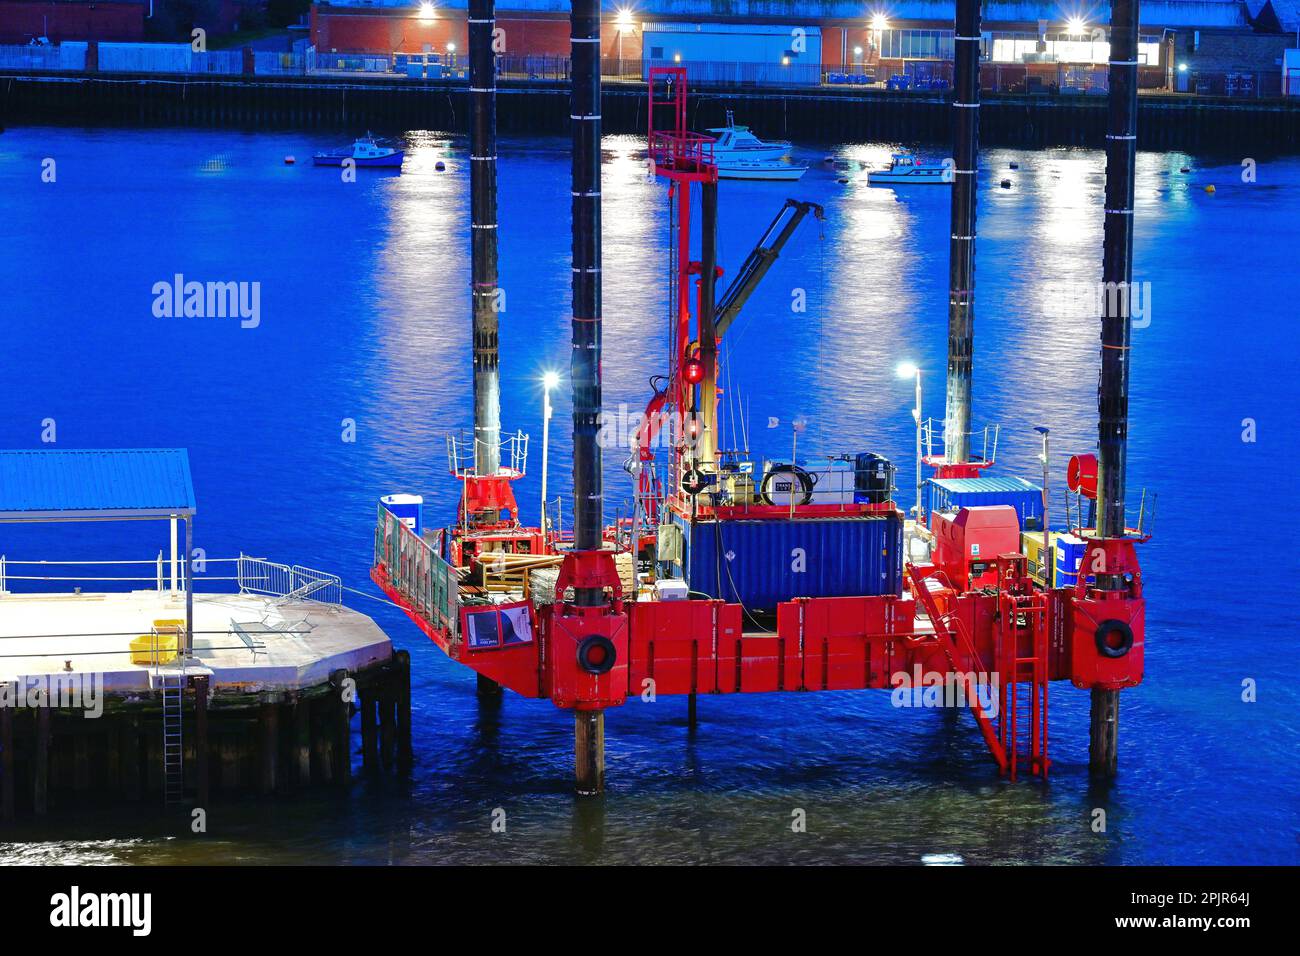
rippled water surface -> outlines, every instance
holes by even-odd
[[[478,709],[472,673],[446,661],[399,612],[351,594],[412,657],[417,763],[408,781],[360,781],[349,795],[214,807],[207,837],[190,838],[181,822],[103,811],[21,830],[1,854],[11,862],[919,862],[928,854],[957,854],[968,862],[1297,863],[1297,555],[1290,513],[1296,499],[1295,339],[1300,231],[1300,160],[1259,156],[1258,183],[1241,183],[1239,159],[1144,153],[1138,158],[1136,280],[1151,282],[1151,325],[1135,332],[1129,484],[1159,490],[1157,538],[1142,550],[1149,597],[1146,682],[1123,695],[1120,779],[1101,790],[1086,778],[1087,695],[1062,684],[1052,686],[1052,784],[999,782],[967,714],[895,710],[882,692],[701,698],[699,730],[688,732],[684,698],[630,703],[607,714],[608,796],[581,804],[570,795],[572,717],[549,704],[508,696],[498,712]],[[337,571],[349,586],[367,590],[374,498],[395,490],[424,491],[436,515],[455,508],[442,437],[470,424],[467,163],[464,140],[417,132],[402,176],[364,171],[354,185],[305,162],[328,141],[305,134],[9,128],[0,138],[0,207],[6,227],[0,447],[41,447],[42,420],[55,419],[59,447],[188,447],[200,504],[195,540],[211,557],[250,553]],[[724,414],[746,423],[757,455],[788,455],[791,419],[806,418],[800,456],[874,449],[904,463],[911,455],[910,387],[893,373],[902,358],[926,370],[926,414],[941,413],[946,321],[948,192],[871,189],[821,160],[884,163],[892,144],[845,144],[802,150],[814,168],[797,184],[724,183],[720,210],[722,265],[733,272],[787,194],[825,204],[826,224],[803,226],[725,341]],[[1104,157],[1095,151],[985,151],[980,179],[975,420],[1003,423],[999,472],[1037,476],[1035,424],[1052,427],[1056,486],[1069,453],[1094,447],[1098,325],[1049,289],[1099,276]],[[540,372],[567,366],[569,323],[568,142],[558,139],[503,142],[500,176],[504,424],[540,436]],[[636,139],[608,138],[604,171],[605,404],[640,410],[665,359],[667,227],[664,187],[647,182]],[[14,558],[139,558],[166,546],[161,528],[0,526],[0,552]],[[191,279],[261,282],[261,325],[242,330],[234,320],[154,318],[151,287],[179,272]],[[557,398],[551,492],[569,494],[568,400]],[[607,460],[608,501],[623,500],[629,480]],[[536,469],[517,489],[530,521],[539,492]],[[1107,833],[1091,832],[1092,808],[1108,808]],[[793,809],[807,810],[808,833],[790,832]],[[505,808],[508,832],[492,835],[488,817]],[[42,159],[55,159],[57,183],[41,182]],[[1256,421],[1258,442],[1242,442],[1243,419]],[[342,420],[356,420],[356,442],[341,441]],[[1258,686],[1258,703],[1241,702],[1245,679]],[[807,312],[791,313],[795,289],[806,295]]]

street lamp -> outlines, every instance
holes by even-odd
[[[1042,559],[1044,582],[1050,585],[1055,561],[1050,545],[1049,504],[1049,440],[1050,428],[1043,426],[1036,426],[1034,430],[1041,435],[1041,450],[1040,459],[1042,466],[1043,498],[1043,542]]]
[[[878,61],[883,55],[883,33],[889,26],[888,19],[882,10],[872,15],[870,20],[871,40],[871,45]]]
[[[916,462],[916,503],[915,507],[916,523],[919,530],[923,523],[922,496],[923,485],[922,474],[922,395],[921,370],[915,363],[905,362],[898,366],[897,374],[900,379],[915,378],[915,406],[912,411],[915,424]]]
[[[550,397],[552,390],[561,382],[558,372],[548,371],[541,377],[544,391],[543,400],[543,435],[542,458],[541,495],[541,513],[540,526],[544,537],[546,532],[546,512],[549,439],[549,424],[553,411]]]
[[[617,11],[616,24],[618,36],[618,48],[619,72],[620,80],[623,76],[623,34],[633,31],[632,11],[626,7]]]

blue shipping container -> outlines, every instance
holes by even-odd
[[[1067,534],[1061,534],[1054,539],[1056,569],[1054,584],[1058,587],[1073,587],[1076,583],[1086,549],[1086,543],[1081,538]],[[1090,574],[1087,579],[1092,582],[1096,579]]]
[[[927,515],[935,511],[954,511],[964,507],[1009,505],[1015,508],[1022,530],[1041,530],[1043,509],[1042,487],[1021,478],[997,476],[965,479],[947,479],[929,478],[925,484],[925,503]]]
[[[903,579],[903,542],[901,517],[894,515],[782,520],[740,520],[695,522],[674,515],[672,519],[683,531],[683,561],[673,567],[693,591],[743,605],[751,612],[771,612],[782,602],[801,597],[901,594]]]

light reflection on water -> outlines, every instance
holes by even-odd
[[[1086,696],[1057,684],[1052,696],[1054,775],[1051,787],[998,782],[967,716],[895,711],[884,694],[806,694],[701,700],[699,731],[687,732],[684,700],[633,701],[607,715],[609,795],[581,805],[570,796],[572,718],[546,703],[507,698],[499,714],[480,712],[471,675],[438,654],[399,613],[358,601],[412,655],[417,764],[409,781],[359,782],[348,797],[325,793],[266,805],[242,800],[212,808],[207,836],[190,836],[186,819],[80,810],[72,820],[22,825],[0,852],[10,862],[921,862],[929,854],[982,862],[1294,862],[1296,693],[1284,669],[1285,620],[1257,614],[1238,583],[1251,576],[1250,551],[1276,553],[1286,574],[1300,570],[1278,522],[1225,523],[1224,494],[1275,502],[1295,470],[1264,468],[1296,444],[1296,423],[1275,389],[1297,358],[1289,329],[1300,226],[1300,162],[1262,159],[1259,185],[1240,185],[1236,163],[1144,152],[1138,162],[1137,278],[1152,281],[1156,318],[1135,337],[1131,483],[1160,487],[1162,533],[1143,553],[1149,588],[1148,681],[1123,697],[1122,778],[1107,792],[1086,782]],[[413,134],[407,171],[344,182],[306,159],[332,142],[306,134],[10,129],[0,139],[0,183],[17,252],[0,260],[10,310],[0,372],[9,394],[0,447],[37,447],[41,418],[55,416],[64,446],[189,447],[200,505],[195,539],[213,556],[243,551],[338,571],[350,586],[366,587],[374,497],[396,490],[424,491],[435,515],[455,508],[442,437],[469,424],[469,301],[466,143],[435,132]],[[801,151],[813,168],[798,184],[723,183],[720,262],[730,277],[787,195],[824,204],[826,224],[805,223],[724,341],[724,417],[745,418],[756,457],[788,456],[793,417],[807,419],[801,456],[876,450],[902,463],[912,454],[911,387],[894,376],[902,358],[924,369],[926,415],[941,413],[945,345],[949,193],[941,187],[875,190],[822,158],[884,166],[896,144],[852,144]],[[1104,158],[1095,150],[988,151],[981,157],[974,422],[1003,422],[1000,471],[1036,476],[1037,423],[1052,426],[1058,489],[1067,455],[1095,444],[1096,321],[1046,294],[1047,284],[1099,276]],[[540,372],[567,368],[569,351],[569,160],[564,139],[503,141],[500,174],[504,426],[540,436]],[[665,354],[667,225],[663,185],[649,183],[636,137],[609,137],[604,145],[605,406],[640,411]],[[258,330],[153,319],[147,290],[178,271],[195,278],[262,281],[264,317]],[[0,552],[13,557],[133,557],[161,545],[139,530],[3,528]],[[556,395],[549,493],[570,495],[567,395]],[[620,453],[605,457],[609,512],[627,495]],[[1238,440],[1242,417],[1258,417],[1268,445],[1258,451]],[[1269,689],[1250,709],[1237,704],[1241,673]],[[1209,560],[1189,545],[1213,530],[1229,547]],[[59,184],[42,187],[35,172],[43,156],[59,157]],[[517,489],[527,517],[539,492],[536,467]],[[1109,807],[1108,834],[1091,833],[1090,811]],[[494,807],[508,812],[507,834],[488,831]],[[808,833],[790,832],[793,810],[807,811]],[[357,442],[340,441],[342,420],[357,422]],[[795,289],[805,292],[806,312],[791,311]],[[1236,625],[1250,613],[1249,641]]]

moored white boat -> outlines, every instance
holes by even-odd
[[[713,153],[715,160],[720,164],[732,161],[751,161],[778,160],[788,154],[793,146],[787,141],[762,141],[747,126],[735,125],[733,111],[726,111],[727,123],[725,127],[707,129],[708,133],[714,136]]]
[[[356,140],[351,148],[329,153],[318,153],[312,158],[315,166],[340,166],[347,160],[352,160],[357,167],[401,168],[405,151],[381,144],[369,133],[365,136]]]
[[[951,184],[952,176],[949,165],[918,162],[915,156],[910,151],[903,151],[891,156],[891,164],[887,170],[875,170],[868,173],[868,184],[873,185],[926,184]]]
[[[793,181],[801,178],[808,168],[806,165],[798,165],[777,160],[757,161],[735,160],[719,160],[717,166],[719,179],[745,180]]]

